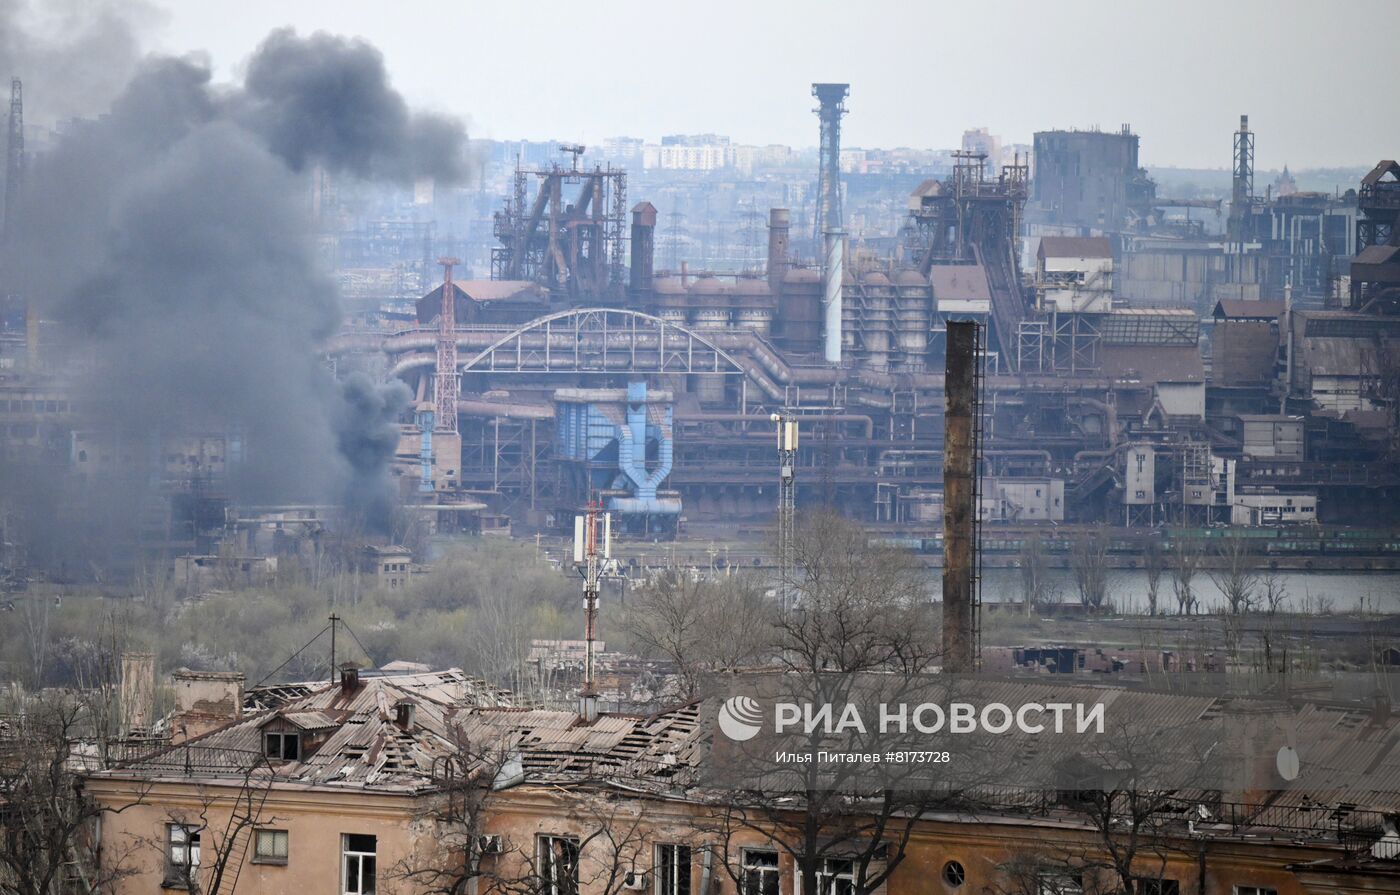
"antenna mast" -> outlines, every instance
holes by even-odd
[[[584,580],[584,610],[585,656],[582,685],[579,698],[579,717],[589,724],[598,718],[598,699],[596,673],[597,625],[601,578],[611,571],[611,514],[601,512],[598,503],[590,502],[586,514],[575,516],[574,560]]]

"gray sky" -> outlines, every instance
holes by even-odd
[[[1001,0],[991,3],[878,0],[838,3],[821,0],[723,0],[686,4],[661,0],[513,0],[161,0],[170,17],[151,39],[156,48],[174,51],[206,50],[221,74],[231,75],[269,29],[283,25],[363,36],[383,50],[396,83],[412,101],[468,117],[474,137],[592,140],[623,134],[654,139],[667,132],[718,132],[745,143],[815,144],[817,127],[808,87],[814,79],[851,82],[844,145],[871,147],[951,147],[967,127],[986,126],[1010,142],[1027,142],[1038,128],[1130,125],[1141,135],[1143,164],[1227,168],[1239,114],[1248,113],[1257,136],[1257,167],[1359,165],[1400,154],[1400,116],[1392,113],[1389,88],[1400,81],[1400,0],[1156,0]]]

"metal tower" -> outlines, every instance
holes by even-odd
[[[841,120],[847,111],[843,101],[849,95],[849,83],[813,83],[811,94],[819,100],[819,107],[814,110],[820,118],[820,149],[818,195],[814,226],[814,244],[821,246],[823,233],[842,230],[844,221],[839,182],[839,165]]]
[[[15,225],[23,176],[24,150],[22,84],[21,79],[13,78],[11,84],[11,96],[8,129],[7,156],[3,224],[0,228],[0,234],[9,234]]]
[[[455,293],[452,276],[453,267],[460,262],[455,258],[440,258],[439,263],[444,269],[434,382],[436,428],[438,432],[454,433],[458,431],[458,409],[459,382],[457,370],[457,348],[455,328]]]
[[[824,358],[831,363],[841,363],[843,344],[843,286],[844,234],[839,175],[840,131],[841,119],[846,112],[844,101],[849,92],[847,84],[813,83],[812,94],[819,99],[820,146],[819,179],[815,225],[814,244],[823,258],[823,316]]]
[[[1247,240],[1248,212],[1253,200],[1253,187],[1255,152],[1254,135],[1249,129],[1247,115],[1241,115],[1239,130],[1234,134],[1233,151],[1233,183],[1231,209],[1228,225],[1230,243],[1237,245],[1237,251],[1243,254],[1243,245]]]
[[[795,468],[798,443],[798,419],[789,411],[771,414],[770,419],[777,424],[779,475],[778,533],[779,587],[784,612],[791,608],[792,583],[795,577]]]
[[[596,646],[598,630],[597,623],[601,578],[611,571],[611,515],[600,512],[596,503],[590,503],[587,513],[575,517],[574,551],[573,558],[584,580],[584,609],[585,659],[582,685],[579,697],[579,717],[586,722],[595,721],[598,715],[598,699],[596,675]]]

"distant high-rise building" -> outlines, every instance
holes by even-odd
[[[1000,166],[1002,153],[1000,137],[990,134],[988,127],[966,130],[962,136],[961,149],[965,152],[979,153],[985,155],[988,168],[994,170]]]

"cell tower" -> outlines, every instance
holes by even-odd
[[[458,409],[459,381],[457,371],[457,348],[455,328],[455,292],[452,276],[454,266],[460,263],[458,259],[445,257],[438,260],[444,271],[437,344],[437,354],[434,380],[435,410],[435,428],[437,432],[454,433],[458,431]]]
[[[573,559],[584,580],[584,613],[585,657],[578,715],[586,722],[596,721],[598,714],[598,699],[596,673],[596,648],[598,629],[598,610],[601,578],[612,571],[611,550],[611,515],[600,512],[596,504],[590,503],[586,514],[575,516]]]
[[[23,176],[24,160],[23,107],[21,79],[13,78],[11,84],[11,96],[8,129],[6,175],[6,184],[3,209],[4,215],[2,228],[0,234],[9,234],[15,225]]]
[[[791,608],[792,586],[795,576],[795,497],[796,493],[795,472],[799,428],[797,418],[789,411],[771,414],[771,420],[777,424],[777,438],[779,473],[779,499],[777,516],[780,592],[784,612]]]
[[[1253,200],[1255,149],[1254,134],[1249,129],[1247,115],[1241,115],[1239,130],[1234,134],[1233,155],[1232,201],[1228,226],[1230,242],[1237,246],[1237,251],[1243,254],[1243,247],[1248,235],[1248,212]]]

